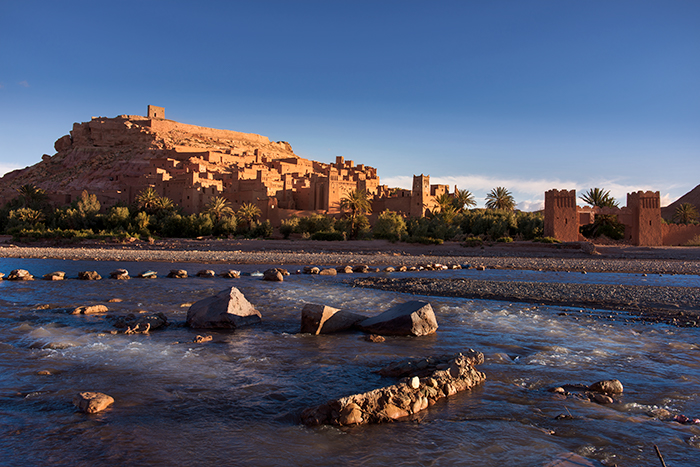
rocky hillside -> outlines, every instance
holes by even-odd
[[[697,210],[700,212],[700,185],[696,186],[696,187],[668,206],[661,209],[661,213],[663,218],[668,220],[672,219],[675,211],[678,206],[685,203],[689,203],[695,205]]]
[[[137,116],[122,115],[115,118],[95,117],[89,122],[75,123],[71,132],[57,140],[54,146],[56,151],[55,155],[44,155],[41,162],[26,168],[10,172],[0,179],[0,195],[5,201],[15,197],[17,188],[25,184],[33,184],[51,193],[74,193],[86,189],[91,192],[121,190],[129,180],[137,180],[144,176],[152,158],[164,156],[176,148],[188,148],[238,153],[259,151],[271,159],[297,157],[287,142],[272,142],[264,136],[207,128],[175,122],[170,120]]]

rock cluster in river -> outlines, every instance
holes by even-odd
[[[426,409],[441,399],[472,388],[486,380],[485,374],[476,370],[474,366],[483,363],[483,354],[469,349],[467,353],[450,356],[406,360],[392,364],[380,370],[380,375],[403,378],[399,383],[359,394],[352,395],[329,401],[321,405],[304,410],[301,415],[302,422],[308,426],[325,425],[345,426],[361,424],[389,422],[410,416]]]

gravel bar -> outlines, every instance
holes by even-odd
[[[681,326],[698,327],[700,323],[700,288],[690,287],[675,287],[554,283],[524,282],[460,279],[410,278],[387,278],[370,277],[352,280],[353,287],[364,287],[420,295],[454,297],[531,303],[535,304],[622,311],[637,319],[652,322],[661,322]]]

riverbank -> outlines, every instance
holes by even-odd
[[[17,244],[0,242],[0,257],[15,258],[48,258],[78,260],[188,262],[219,264],[256,264],[333,266],[349,264],[366,264],[372,266],[409,266],[430,263],[470,265],[476,267],[536,270],[671,274],[700,274],[700,248],[688,247],[637,247],[621,245],[592,245],[588,243],[542,244],[529,242],[497,243],[480,247],[465,247],[457,242],[446,242],[441,245],[426,245],[388,242],[383,240],[332,242],[301,240],[216,240],[165,239],[152,242],[111,243],[92,241],[59,245],[48,243]]]

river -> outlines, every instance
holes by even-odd
[[[365,342],[358,333],[314,336],[298,334],[303,303],[319,303],[371,315],[413,297],[397,293],[349,287],[346,276],[328,277],[292,274],[282,283],[266,283],[255,277],[166,279],[168,270],[181,267],[193,274],[199,269],[261,271],[267,266],[0,259],[1,272],[21,267],[38,276],[60,269],[75,278],[78,271],[96,270],[105,277],[118,266],[128,269],[133,276],[147,269],[158,271],[159,279],[0,282],[0,430],[0,464],[12,466],[45,465],[152,465],[156,466],[257,465],[541,466],[571,452],[598,466],[659,466],[655,444],[669,466],[700,465],[700,425],[688,425],[649,416],[655,409],[700,418],[700,329],[594,319],[576,309],[516,303],[425,297],[434,307],[440,328],[435,335],[419,338],[393,337],[382,343]],[[298,422],[301,411],[331,399],[395,383],[373,372],[396,359],[454,353],[471,348],[485,353],[486,382],[472,391],[451,397],[410,420],[384,425],[352,427],[305,427]],[[262,314],[263,324],[228,332],[208,332],[214,340],[203,344],[191,343],[198,332],[183,326],[189,304],[231,286],[237,286]],[[101,316],[70,315],[61,309],[95,303],[107,304],[111,313],[164,312],[173,325],[146,335],[111,334],[112,326]],[[626,392],[611,405],[600,405],[572,397],[563,399],[548,390],[564,384],[591,383],[612,377],[621,380]],[[100,391],[115,397],[115,405],[100,414],[86,415],[73,408],[72,397],[80,391]],[[489,275],[509,275],[507,279],[596,281],[594,274],[555,273],[490,271]],[[602,280],[632,283],[661,280],[649,276],[600,274]],[[667,276],[667,283],[697,287],[697,277]],[[473,273],[466,271],[422,272],[446,278]]]

